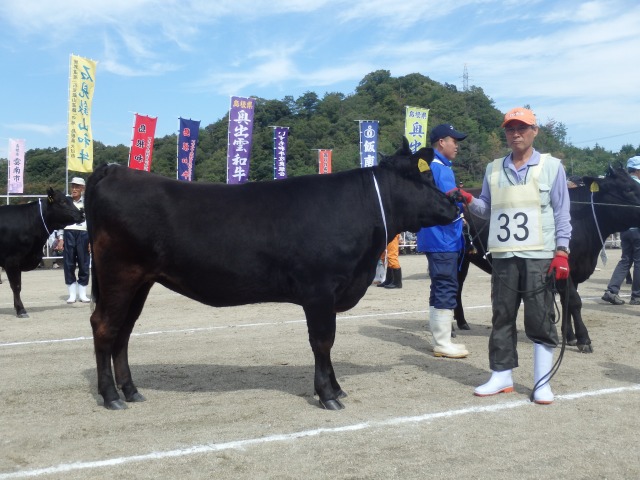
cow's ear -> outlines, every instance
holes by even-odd
[[[587,176],[583,177],[584,186],[589,186],[590,191],[595,193],[599,191],[600,187],[599,183],[601,179],[598,177]]]
[[[55,195],[53,188],[49,187],[48,192],[48,203],[51,204],[54,202],[54,193]]]
[[[615,176],[616,172],[616,171],[611,164],[609,164],[608,173],[609,176]]]
[[[402,150],[402,154],[409,155],[412,153],[411,150],[408,139],[404,136],[403,137],[403,143]]]

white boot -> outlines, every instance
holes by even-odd
[[[551,390],[548,374],[551,371],[553,363],[553,348],[542,344],[534,343],[534,387],[538,382],[539,380],[546,376],[544,383],[538,386],[534,393],[534,403],[539,404],[550,404],[554,401],[554,396]]]
[[[89,303],[90,301],[86,294],[86,290],[87,286],[84,286],[80,284],[78,284],[78,297],[80,301],[81,302],[85,303]]]
[[[434,356],[438,357],[455,358],[464,358],[469,354],[464,345],[451,343],[451,327],[453,319],[453,309],[438,309],[430,306],[430,317],[429,319],[431,332],[433,337],[433,348]]]
[[[503,371],[492,371],[492,375],[488,382],[477,387],[474,391],[474,395],[483,397],[494,395],[500,393],[508,393],[513,392],[512,370],[505,370]]]
[[[77,282],[72,284],[68,285],[69,297],[67,300],[68,305],[76,302],[76,300]]]

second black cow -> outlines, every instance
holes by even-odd
[[[0,266],[5,269],[13,293],[14,305],[17,316],[22,318],[29,317],[20,297],[22,287],[21,280],[21,272],[33,270],[39,265],[43,257],[43,247],[48,237],[53,230],[64,228],[65,226],[83,221],[84,217],[83,213],[75,207],[71,199],[60,192],[50,188],[46,198],[21,205],[9,205],[0,207]]]
[[[336,313],[355,307],[372,283],[378,259],[389,240],[399,233],[450,222],[459,214],[456,205],[435,187],[428,165],[433,157],[433,150],[424,148],[412,154],[405,139],[403,149],[381,161],[379,166],[325,175],[313,175],[275,181],[228,185],[182,182],[114,165],[99,167],[88,180],[86,195],[87,224],[93,253],[92,294],[96,306],[91,318],[95,347],[99,392],[107,409],[125,409],[115,385],[121,388],[126,402],[144,401],[134,384],[128,362],[128,340],[150,290],[155,282],[188,297],[211,306],[229,306],[265,302],[287,302],[302,305],[307,321],[309,340],[315,359],[314,387],[322,406],[330,410],[344,408],[340,400],[345,394],[338,383],[330,358],[336,330]]]
[[[564,284],[558,284],[563,302],[568,298],[568,303],[562,307],[568,308],[573,324],[566,325],[567,341],[570,345],[576,345],[582,353],[591,353],[593,349],[587,328],[582,318],[582,301],[577,291],[578,285],[588,280],[595,270],[604,240],[613,233],[640,226],[640,184],[633,180],[623,167],[616,168],[610,167],[604,177],[583,177],[584,185],[570,189],[572,237],[570,243],[569,267],[572,282],[568,293],[568,297],[564,295]],[[468,329],[462,302],[462,288],[471,262],[487,273],[491,273],[490,254],[485,256],[488,233],[488,223],[474,216],[469,218],[470,234],[475,251],[469,245],[459,273],[458,306],[455,311],[455,317],[459,328]],[[480,192],[468,190],[476,197]]]

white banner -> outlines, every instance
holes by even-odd
[[[8,160],[8,170],[7,193],[12,194],[12,193],[19,194],[24,193],[24,176],[25,154],[25,139],[9,139]]]

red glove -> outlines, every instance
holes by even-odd
[[[466,205],[471,204],[474,198],[471,194],[467,192],[460,188],[456,187],[456,188],[450,190],[445,193],[449,196],[453,196],[456,201],[459,200],[455,197],[457,196],[462,197],[463,200]]]
[[[569,276],[570,270],[569,272],[568,256],[561,254],[556,254],[552,261],[549,269],[547,274],[551,274],[555,269],[555,276],[556,280],[566,280]]]

